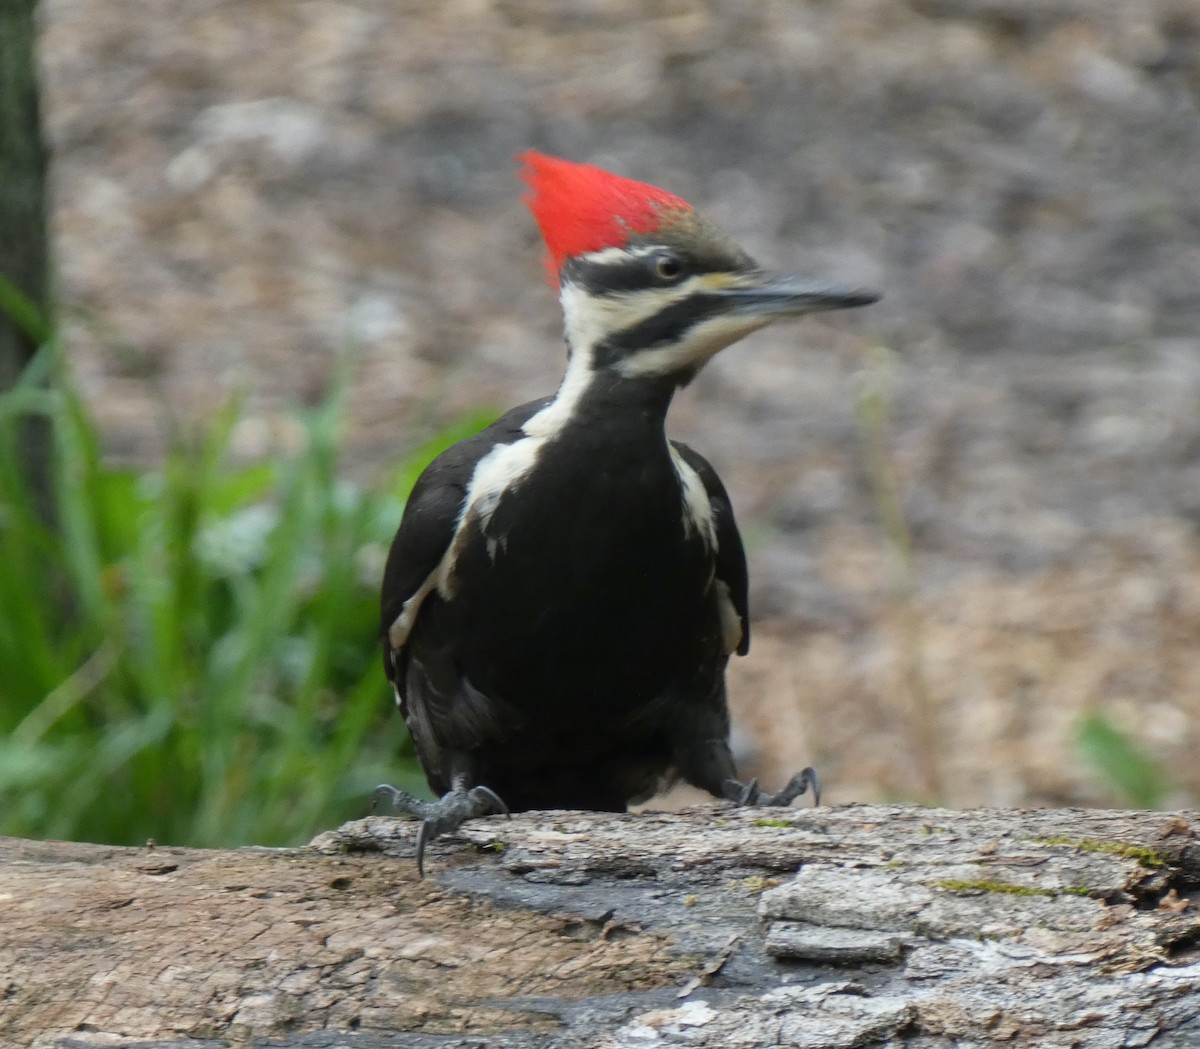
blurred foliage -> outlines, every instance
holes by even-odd
[[[1119,728],[1101,711],[1093,711],[1084,717],[1079,724],[1077,737],[1078,745],[1087,763],[1113,788],[1120,794],[1123,802],[1137,808],[1155,809],[1162,805],[1168,788],[1166,775],[1158,762],[1144,753],[1130,736]]]
[[[39,345],[48,341],[51,336],[49,325],[36,304],[8,279],[0,274],[0,312],[28,337],[32,344]]]
[[[178,438],[159,467],[139,472],[105,464],[98,434],[51,340],[13,388],[0,398],[0,833],[120,843],[164,842],[195,845],[290,844],[366,811],[369,790],[383,780],[422,790],[423,783],[382,673],[378,642],[378,587],[386,552],[412,482],[431,457],[487,420],[470,418],[409,458],[379,491],[366,491],[337,475],[349,362],[325,402],[300,416],[306,439],[300,452],[268,462],[235,466],[229,456],[230,432],[240,413],[234,403],[196,439]],[[16,430],[31,414],[46,418],[52,434],[51,523],[44,521],[17,452]]]

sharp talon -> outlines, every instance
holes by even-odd
[[[511,813],[505,802],[493,791],[489,788],[481,785],[474,788],[469,792],[470,797],[477,802],[482,799],[490,804],[494,812],[503,814],[506,818],[511,819]]]
[[[430,823],[423,821],[418,830],[416,842],[416,857],[419,880],[424,878],[424,857],[426,846],[430,838]]]
[[[808,786],[811,790],[813,794],[813,806],[817,808],[820,804],[821,792],[821,786],[819,777],[814,768],[808,766],[800,775],[805,777]],[[800,794],[804,794],[804,790],[801,790]]]
[[[790,804],[792,800],[804,794],[811,788],[819,805],[820,787],[819,780],[814,769],[809,767],[792,777],[782,790],[777,793],[771,804],[783,806]]]

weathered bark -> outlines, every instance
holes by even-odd
[[[299,1046],[844,1046],[1180,1046],[1200,1044],[1200,906],[1189,895],[1200,882],[1199,814],[1080,811],[960,811],[852,806],[814,810],[752,811],[709,808],[669,814],[536,814],[476,821],[431,849],[428,880],[416,880],[412,823],[372,817],[323,835],[306,849],[211,851],[0,841],[0,1043],[57,1047],[112,1043],[113,1036],[156,1045],[260,1044]]]

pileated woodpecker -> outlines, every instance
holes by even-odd
[[[769,273],[678,196],[595,168],[530,151],[520,155],[529,206],[542,232],[564,316],[568,363],[558,394],[514,408],[479,434],[444,451],[422,474],[411,493],[388,559],[381,593],[385,666],[429,784],[440,800],[428,803],[387,785],[374,793],[422,820],[417,849],[420,868],[427,842],[486,812],[562,808],[622,811],[680,778],[721,798],[747,805],[785,805],[819,782],[807,768],[775,795],[739,781],[731,755],[724,674],[728,658],[749,649],[746,561],[729,498],[712,466],[690,447],[666,437],[665,420],[672,397],[717,352],[772,321],[875,302],[877,292]]]

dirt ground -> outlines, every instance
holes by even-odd
[[[55,162],[55,233],[72,353],[115,457],[148,459],[162,446],[160,398],[186,419],[201,420],[233,390],[248,389],[252,413],[236,431],[240,454],[261,456],[295,441],[286,406],[319,395],[348,344],[361,350],[347,470],[364,477],[470,407],[511,404],[553,390],[563,363],[557,307],[542,277],[535,227],[520,203],[513,154],[529,146],[604,165],[686,195],[767,264],[881,288],[885,302],[852,315],[764,333],[720,356],[679,400],[671,426],[714,460],[731,490],[749,545],[756,638],[732,676],[740,750],[772,783],[799,762],[819,765],[833,801],[909,798],[965,804],[1092,804],[1123,800],[1080,756],[1080,718],[1100,711],[1165,768],[1173,806],[1200,796],[1200,495],[1200,7],[1192,0],[711,0],[447,0],[163,1],[151,8],[112,0],[42,0],[46,114]],[[867,438],[860,406],[872,390],[889,406],[882,444],[900,493],[912,559],[896,558],[898,533],[871,470],[881,443]]]

